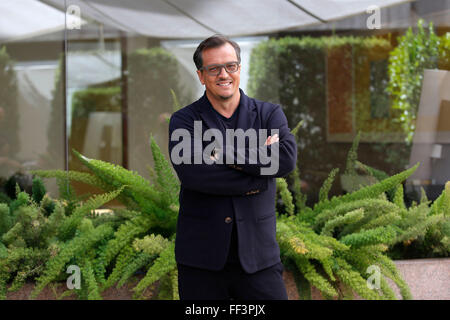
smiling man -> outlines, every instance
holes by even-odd
[[[282,277],[283,267],[276,238],[275,194],[276,190],[275,178],[285,176],[295,168],[297,152],[296,142],[288,127],[287,120],[280,106],[250,98],[239,88],[241,67],[239,45],[222,35],[215,35],[199,43],[193,57],[199,80],[205,87],[205,93],[200,99],[174,113],[170,119],[169,132],[169,150],[172,164],[181,182],[180,205],[175,246],[175,256],[177,261],[180,299],[215,299],[219,300],[266,299],[288,299]],[[217,161],[206,163],[193,161],[197,152],[201,152],[196,146],[203,146],[210,141],[196,141],[203,136],[203,130],[218,130],[223,138],[229,130],[271,132],[270,136],[265,135],[257,141],[257,146],[246,146],[239,148],[219,148],[211,153],[211,161],[225,155],[235,160],[240,157],[244,162],[235,161],[231,164]],[[263,174],[261,169],[266,168],[268,163],[248,161],[249,155],[262,149],[269,154],[276,154],[277,170],[272,174]],[[189,148],[180,149],[183,155],[174,155],[180,130],[185,133]],[[189,162],[174,161],[181,156]],[[217,143],[223,147],[223,140]]]
[[[226,42],[218,47],[211,47],[205,50],[197,50],[194,60],[198,69],[197,74],[202,85],[205,85],[206,91],[206,95],[215,110],[227,118],[231,117],[237,107],[239,106],[240,96],[239,86],[240,82],[240,57],[236,56],[240,53],[239,47],[234,43]],[[206,47],[207,43],[202,44]]]

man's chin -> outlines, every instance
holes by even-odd
[[[223,100],[227,100],[233,97],[233,94],[225,96],[222,95],[219,95],[219,97]]]

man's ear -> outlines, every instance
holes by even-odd
[[[198,70],[196,71],[199,79],[202,85],[204,85],[204,80],[202,71]]]

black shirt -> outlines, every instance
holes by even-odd
[[[231,212],[230,215],[232,219],[232,232],[231,237],[230,248],[227,260],[227,264],[239,264],[238,249],[237,231],[236,220],[234,213],[235,212]],[[239,110],[239,104],[238,106],[230,118],[227,118],[218,112],[213,108],[214,111],[219,121],[223,127],[225,132],[227,128],[228,129],[236,129]]]

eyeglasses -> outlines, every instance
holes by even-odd
[[[223,67],[229,73],[234,73],[238,71],[239,67],[239,62],[235,61],[231,62],[228,62],[224,64],[213,64],[206,66],[200,68],[199,70],[201,70],[205,69],[210,76],[216,76],[220,74]]]

